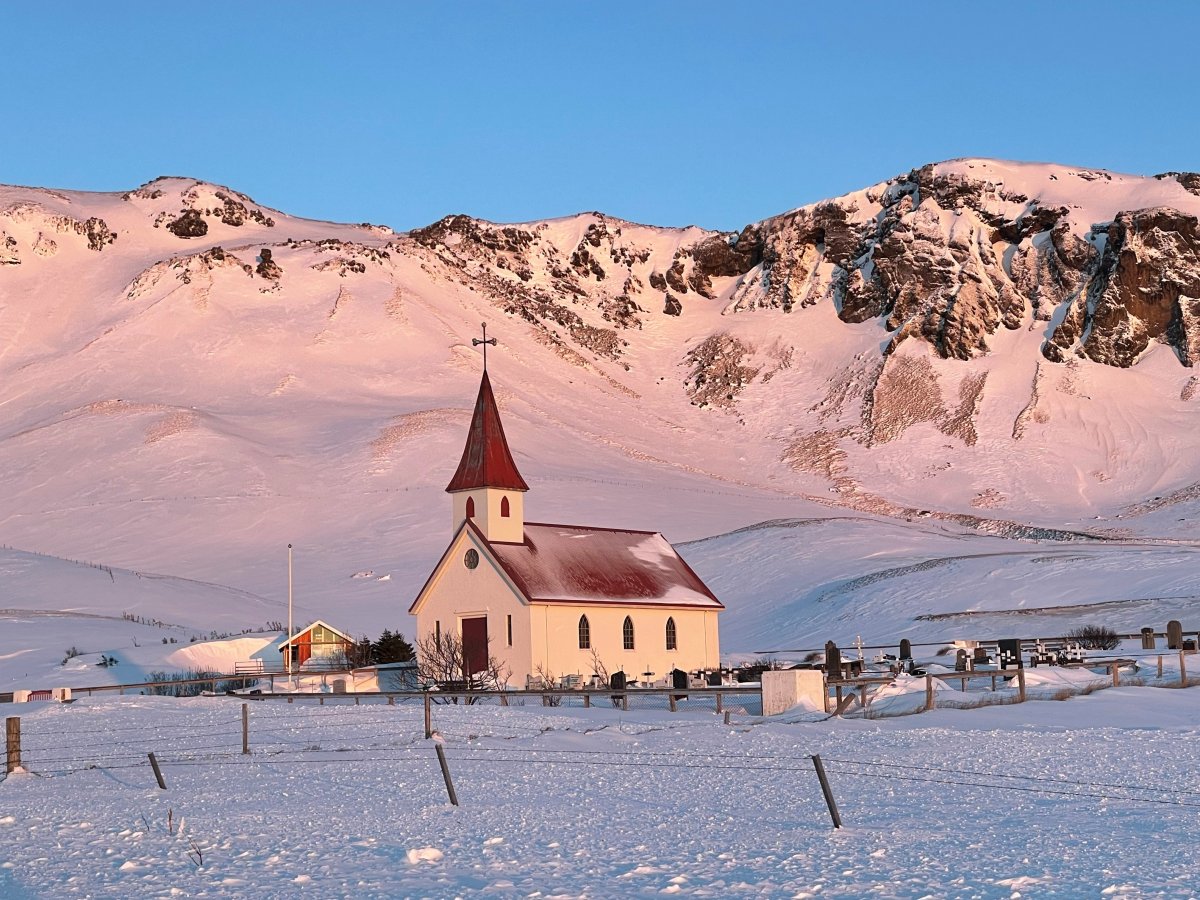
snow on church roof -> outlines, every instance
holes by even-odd
[[[484,487],[501,488],[527,492],[528,487],[517,469],[507,443],[486,369],[483,374],[464,451],[458,467],[446,491],[453,492]]]
[[[525,523],[523,544],[489,542],[489,548],[527,599],[537,602],[587,603],[725,608],[660,533],[534,523]]]

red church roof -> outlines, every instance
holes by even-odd
[[[525,523],[525,540],[521,544],[488,542],[488,547],[525,597],[533,602],[598,603],[725,608],[660,533],[532,523]]]
[[[459,466],[445,491],[452,492],[488,487],[522,491],[527,491],[528,487],[516,467],[506,440],[488,375],[484,370],[466,444]]]

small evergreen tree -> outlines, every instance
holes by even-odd
[[[401,633],[385,629],[377,640],[372,646],[372,661],[377,664],[412,661],[415,657],[415,652],[413,646],[404,637]]]

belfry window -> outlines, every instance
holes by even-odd
[[[501,501],[500,511],[501,517],[510,517],[510,503],[508,497],[504,496]]]
[[[473,497],[468,497],[466,502],[465,513],[467,518],[474,518],[476,514],[475,509],[475,505]]]

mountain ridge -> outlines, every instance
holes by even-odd
[[[227,187],[186,179],[157,179],[132,191],[97,194],[0,187],[0,256],[15,257],[0,272],[0,542],[42,552],[235,585],[263,596],[279,595],[278,549],[289,542],[308,549],[310,603],[346,596],[348,573],[371,570],[396,577],[353,585],[353,594],[386,626],[383,610],[406,606],[441,548],[445,484],[459,455],[481,367],[471,341],[485,319],[502,344],[489,364],[513,453],[531,488],[531,519],[657,529],[689,541],[770,519],[846,513],[935,522],[1016,536],[1057,532],[1189,538],[1200,469],[1189,452],[1196,394],[1191,259],[1170,248],[1191,246],[1200,201],[1187,174],[1154,179],[1079,169],[967,159],[937,164],[730,232],[638,225],[593,212],[508,226],[455,215],[411,232],[294,218]],[[1150,212],[1166,199],[1182,207],[1174,217]],[[1171,296],[1145,293],[1165,272]]]

